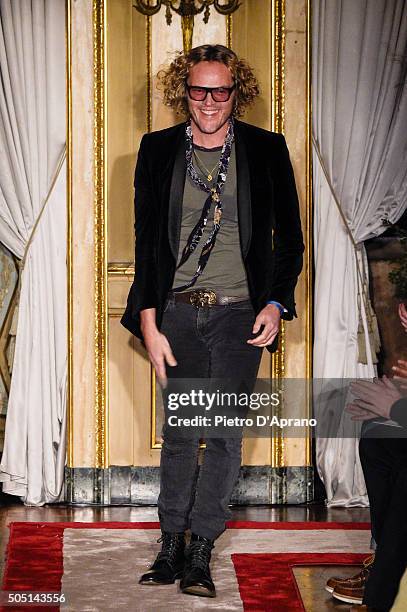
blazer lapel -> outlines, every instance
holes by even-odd
[[[176,150],[174,164],[172,168],[172,174],[169,197],[168,222],[168,237],[171,250],[177,262],[179,245],[181,225],[182,205],[186,173],[185,144],[184,129],[180,129],[178,137],[176,141]]]
[[[247,151],[246,145],[242,136],[242,130],[239,122],[235,121],[235,138],[236,160],[237,188],[237,197],[238,217],[240,241],[243,260],[246,257],[250,246],[252,231],[251,200],[250,178]]]
[[[252,231],[250,178],[246,144],[242,135],[242,130],[238,121],[235,121],[235,139],[237,186],[237,198],[239,233],[243,260],[247,255],[250,246]],[[171,250],[176,261],[178,256],[182,211],[182,205],[186,173],[184,125],[183,123],[176,141],[174,165],[169,164],[168,171],[172,170],[169,198],[168,219],[168,237]]]

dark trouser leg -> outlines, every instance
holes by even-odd
[[[362,468],[366,484],[370,507],[370,511],[372,528],[372,535],[376,543],[379,544],[384,521],[393,490],[394,480],[397,475],[397,469],[401,459],[406,456],[407,446],[407,440],[390,438],[360,438],[359,451]],[[377,427],[377,436],[382,428]],[[388,435],[388,428],[384,433]],[[374,436],[374,430],[370,434]]]
[[[406,511],[407,489],[407,465],[405,464],[399,471],[393,485],[392,493],[389,500],[388,507],[384,520],[373,566],[366,585],[363,603],[369,606],[385,610],[390,609],[394,602],[402,575],[406,569],[407,561],[407,524]]]
[[[377,545],[380,534],[384,516],[390,494],[391,486],[391,462],[386,457],[388,453],[383,453],[382,444],[383,440],[372,438],[361,438],[359,444],[359,454],[368,495],[370,508],[371,526],[372,535]]]
[[[262,353],[262,349],[248,345],[246,341],[252,337],[251,331],[255,318],[252,308],[246,304],[236,304],[232,306],[211,309],[208,313],[207,325],[203,328],[203,336],[211,350],[210,375],[212,379],[225,382],[224,389],[228,391],[239,391],[230,387],[230,381],[245,381],[245,386],[249,394],[256,379]],[[228,507],[233,489],[239,474],[241,462],[241,436],[226,438],[207,438],[203,464],[200,471],[195,500],[191,515],[191,531],[197,535],[213,540],[223,532],[229,513]]]
[[[160,494],[158,500],[158,511],[162,530],[169,532],[183,532],[189,527],[188,519],[193,501],[194,485],[196,480],[197,462],[199,439],[173,439],[164,435],[164,439],[161,453],[160,472]]]
[[[207,438],[206,447],[198,481],[196,496],[191,515],[191,529],[193,533],[212,540],[216,539],[224,530],[226,520],[230,517],[229,505],[234,486],[238,478],[241,464],[241,438]]]
[[[191,437],[187,437],[177,434],[177,429],[173,430],[167,426],[163,427],[163,441],[160,466],[160,492],[158,500],[158,511],[162,530],[170,532],[181,532],[189,527],[189,515],[193,502],[197,468],[197,459],[199,443],[199,433],[191,431]],[[177,390],[177,379],[206,378],[209,373],[209,351],[204,343],[197,334],[196,324],[197,310],[190,305],[170,303],[164,314],[161,331],[166,335],[178,364],[174,367],[167,366],[168,386],[165,395]],[[165,403],[165,411],[168,418],[170,412]],[[185,387],[181,381],[179,387]]]
[[[189,511],[191,507],[191,528],[194,533],[213,540],[223,531],[232,490],[239,473],[241,452],[241,438],[221,439],[208,439],[203,464],[201,468],[195,497],[194,490],[199,436],[199,432],[187,439],[179,435],[167,425],[163,432],[164,441],[161,456],[161,481],[158,505],[161,526],[164,531],[181,531],[189,526]],[[197,309],[185,304],[170,305],[165,312],[161,329],[168,339],[178,364],[175,368],[167,367],[168,385],[167,393],[180,388],[180,379],[195,379],[204,378],[244,380],[248,386],[255,381],[263,349],[248,345],[246,341],[252,337],[251,331],[255,317],[251,304],[239,303],[234,305]],[[167,417],[170,412],[166,404]]]
[[[405,501],[407,497],[407,440],[403,438],[388,438],[393,431],[383,426],[379,426],[369,431],[371,437],[361,438],[359,448],[362,467],[366,483],[369,500],[372,526],[372,534],[377,544],[375,560],[366,585],[363,603],[378,609],[386,610],[390,608],[397,593],[399,582],[406,566],[407,532],[407,521],[405,517]]]

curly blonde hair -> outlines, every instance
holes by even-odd
[[[188,54],[179,52],[167,69],[160,70],[157,75],[159,86],[163,91],[163,101],[165,105],[171,107],[178,114],[189,116],[187,97],[186,83],[191,67],[202,61],[213,62],[221,62],[229,68],[236,87],[233,111],[233,115],[237,117],[241,116],[249,105],[250,106],[259,94],[259,85],[252,69],[244,59],[239,59],[232,50],[222,45],[204,45],[193,48]]]

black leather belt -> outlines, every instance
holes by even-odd
[[[169,299],[172,299],[178,302],[191,304],[197,308],[201,308],[206,306],[210,307],[214,305],[225,305],[250,300],[250,296],[239,297],[235,296],[226,296],[212,290],[195,290],[177,293],[169,292]]]

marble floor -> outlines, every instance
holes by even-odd
[[[112,506],[104,507],[57,505],[48,505],[41,507],[28,507],[19,502],[13,497],[0,494],[0,573],[2,578],[4,566],[4,557],[8,539],[8,524],[13,521],[73,521],[88,522],[157,520],[156,507]],[[266,521],[320,521],[365,522],[369,521],[369,510],[365,508],[332,508],[328,509],[322,504],[315,503],[301,506],[280,506],[234,507],[232,519],[237,520]],[[344,611],[349,610],[349,606],[335,602],[324,589],[325,582],[330,575],[338,573],[338,567],[315,566],[295,568],[294,572],[304,603],[307,612]],[[340,569],[341,575],[349,575],[355,572],[353,567]]]

